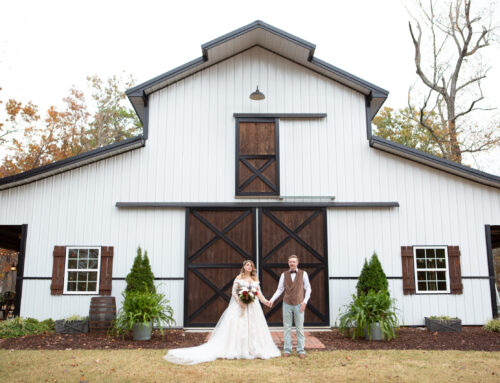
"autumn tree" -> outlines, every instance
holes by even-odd
[[[123,78],[114,76],[105,81],[96,76],[88,77],[89,84],[92,91],[92,97],[94,112],[90,112],[83,92],[75,88],[70,89],[69,95],[63,99],[65,107],[60,111],[55,106],[50,107],[44,120],[40,118],[37,107],[31,103],[24,104],[15,100],[9,100],[6,104],[7,119],[0,126],[0,135],[15,132],[22,132],[22,138],[12,138],[6,147],[8,154],[0,165],[0,178],[32,169],[140,134],[141,126],[137,117],[131,108],[125,105],[125,90],[133,84],[133,79],[123,80]],[[4,145],[8,140],[3,140]]]
[[[414,87],[410,89],[408,116],[426,130],[437,146],[442,157],[462,164],[462,153],[474,153],[491,149],[500,144],[499,124],[492,123],[488,126],[480,126],[472,117],[471,112],[489,109],[479,105],[484,99],[480,82],[485,79],[489,69],[481,60],[481,51],[491,44],[495,28],[491,23],[491,13],[484,10],[473,12],[471,6],[472,0],[452,0],[445,8],[438,8],[438,2],[433,0],[424,5],[421,0],[417,0],[418,11],[413,14],[414,21],[409,23],[409,29],[414,48],[414,60],[417,74],[423,89],[419,98]]]

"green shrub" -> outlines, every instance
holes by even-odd
[[[124,298],[123,305],[119,311],[113,324],[113,331],[118,334],[123,334],[127,331],[131,330],[134,324],[139,323],[145,323],[150,322],[158,327],[163,335],[163,327],[167,327],[175,323],[173,316],[173,310],[164,294],[146,291],[136,291],[126,292],[126,291],[121,294]]]
[[[384,339],[389,340],[396,337],[396,329],[398,326],[398,322],[395,305],[395,300],[391,299],[387,291],[375,291],[372,289],[366,294],[352,295],[352,302],[345,306],[345,310],[339,317],[339,330],[344,335],[350,336],[352,330],[352,339],[364,337],[364,332],[366,328],[371,340],[371,331],[370,324],[379,323],[382,333]]]
[[[130,272],[126,278],[127,286],[125,291],[129,292],[136,291],[143,291],[156,292],[154,284],[154,275],[151,270],[149,259],[147,255],[147,251],[144,252],[144,256],[142,255],[142,251],[140,247],[138,247],[137,252],[132,268]]]
[[[497,319],[492,319],[489,321],[484,325],[483,329],[490,332],[500,332],[500,318],[495,318]]]
[[[365,260],[364,265],[360,274],[356,288],[358,296],[362,293],[366,295],[371,290],[376,292],[381,291],[388,292],[388,284],[386,276],[383,270],[380,262],[376,253],[374,253],[371,258],[369,263]]]
[[[32,335],[41,334],[49,331],[53,331],[55,325],[52,319],[47,319],[41,322],[36,319],[32,318],[27,318],[15,317],[17,318],[10,319],[0,322],[0,338],[14,338],[28,335]]]

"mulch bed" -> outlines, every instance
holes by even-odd
[[[425,328],[401,328],[398,333],[398,337],[390,341],[377,341],[355,340],[342,336],[337,329],[326,332],[311,332],[311,334],[319,339],[325,346],[327,350],[360,350],[383,349],[410,350],[408,349],[425,350],[458,350],[467,351],[471,350],[484,351],[500,351],[500,333],[494,333],[488,332],[479,327],[462,327],[462,331],[453,333],[448,332],[430,332]]]
[[[364,340],[354,340],[344,337],[336,330],[310,333],[317,338],[326,346],[326,350],[348,350],[393,349],[403,350],[407,349],[428,350],[461,350],[500,351],[500,333],[489,333],[478,327],[463,327],[460,333],[429,333],[426,329],[418,328],[401,328],[397,339],[389,341],[372,342]],[[53,350],[86,349],[165,349],[195,346],[205,342],[206,333],[194,333],[181,330],[166,330],[163,338],[158,331],[154,332],[151,341],[133,341],[130,335],[125,338],[94,334],[48,334],[22,337],[13,339],[0,339],[0,349],[34,349]]]

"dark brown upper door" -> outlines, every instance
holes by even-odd
[[[249,259],[255,262],[255,213],[253,209],[247,208],[239,208],[234,210],[204,209],[187,209],[186,238],[184,327],[214,326],[226,308],[230,300],[233,281],[241,269],[244,260]]]
[[[288,256],[294,254],[299,257],[299,268],[307,271],[313,292],[306,308],[305,319],[305,325],[329,325],[327,248],[326,233],[326,209],[292,209],[262,208],[259,217],[259,266],[263,293],[266,298],[270,299],[277,287],[281,273],[288,269]],[[266,317],[269,325],[282,325],[282,296],[274,305],[272,309],[266,309]]]
[[[268,119],[255,121],[237,120],[236,129],[236,195],[245,196],[274,195],[279,195],[279,175],[278,134],[278,119]]]

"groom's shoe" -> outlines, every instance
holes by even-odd
[[[302,353],[297,356],[301,359],[305,359],[306,358],[306,354]]]
[[[283,355],[283,357],[290,357],[290,353],[285,352]]]

